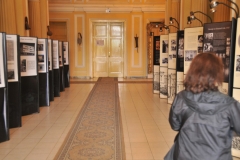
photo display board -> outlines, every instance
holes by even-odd
[[[18,41],[19,43],[18,39],[18,35],[6,35],[7,45],[7,56],[8,72],[8,82],[17,82],[19,81],[18,72]]]
[[[153,55],[154,53],[153,59],[154,65],[160,65],[160,61],[159,63],[160,59],[160,36],[154,36],[153,41]]]
[[[38,39],[38,72],[41,73],[47,73],[48,71],[48,57],[46,56],[48,56],[47,52],[48,54],[48,45],[46,39]]]
[[[231,96],[232,92],[232,88],[229,88],[229,84],[230,86],[232,85],[232,81],[231,72],[234,72],[230,69],[231,65],[235,62],[231,62],[231,58],[232,60],[234,54],[232,50],[233,49],[235,44],[230,44],[235,42],[235,37],[232,37],[232,32],[233,28],[232,21],[228,21],[229,22],[204,23],[204,35],[203,48],[203,52],[213,52],[220,58],[221,58],[224,65],[224,70],[223,72],[224,76],[224,80],[223,84],[219,89],[222,93],[227,94]]]
[[[176,70],[172,69],[168,69],[168,84],[167,82],[168,86],[168,103],[171,104],[172,104],[175,97],[176,91]]]
[[[234,70],[233,77],[233,97],[240,102],[240,18],[238,18],[237,29],[236,37],[235,52],[234,67],[233,72]]]
[[[159,94],[160,86],[160,79],[159,78],[160,74],[160,70],[159,65],[154,65],[153,68],[153,72],[154,70],[153,75],[153,93],[155,93]]]
[[[4,88],[6,87],[5,76],[6,76],[4,70],[5,66],[3,65],[5,64],[4,61],[4,53],[5,55],[4,50],[5,50],[4,46],[5,42],[2,40],[6,40],[5,37],[6,36],[5,33],[0,33],[0,88]]]
[[[62,58],[63,54],[63,42],[61,41],[59,41],[59,46],[58,44],[59,50],[58,48],[59,54],[59,66],[62,67],[63,65],[63,56]]]
[[[176,73],[177,71],[176,78],[176,93],[178,93],[184,89],[183,83],[184,79],[183,77],[184,73],[184,30],[182,30],[177,32],[177,51],[176,68]]]
[[[20,37],[20,54],[21,72],[21,76],[36,76],[37,74],[37,42],[37,38],[33,37]]]
[[[59,69],[59,45],[58,40],[53,40],[53,49],[52,47],[53,51],[53,69]]]
[[[196,27],[192,28],[185,28],[184,33],[184,74],[187,74],[187,72],[190,66],[192,60],[198,53],[202,53],[203,49],[203,27]]]
[[[48,39],[48,63],[49,71],[52,71],[53,67],[51,66],[53,66],[52,63],[52,40],[50,39]]]
[[[169,39],[168,37],[169,41],[168,43],[170,46],[168,49],[168,68],[172,69],[176,69],[176,57],[177,41],[177,33],[169,33]]]
[[[160,66],[162,66],[167,67],[168,65],[168,50],[169,52],[168,48],[169,46],[168,42],[169,44],[168,40],[169,36],[167,35],[161,35],[160,38],[160,47],[161,45],[160,49],[161,47],[160,52]]]
[[[64,60],[64,65],[69,65],[69,43],[67,42],[63,42],[63,52],[64,58],[63,56]]]

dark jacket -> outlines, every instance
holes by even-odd
[[[240,136],[240,103],[228,96],[218,91],[212,91],[195,94],[191,92],[187,91],[181,91],[175,98],[170,111],[169,120],[171,126],[173,130],[178,131],[180,130],[179,135],[174,146],[173,160],[232,160],[231,149],[232,139],[234,130]],[[190,111],[189,110],[193,113],[190,114],[185,114]]]

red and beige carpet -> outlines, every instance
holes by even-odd
[[[120,110],[119,102],[118,87],[117,78],[99,78],[96,83],[89,95],[70,132],[61,149],[55,158],[57,160],[124,160],[125,158],[123,138]]]

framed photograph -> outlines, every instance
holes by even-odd
[[[35,37],[20,37],[20,54],[21,76],[36,76],[37,74],[37,69],[38,71],[37,64],[37,48],[38,50],[37,42],[37,38]]]

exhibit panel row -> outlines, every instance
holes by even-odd
[[[27,115],[40,112],[39,107],[43,106],[50,107],[50,101],[53,101],[56,96],[60,96],[60,92],[65,88],[70,86],[69,75],[69,48],[68,42],[64,42],[56,40],[47,39],[43,39],[35,37],[21,37],[18,35],[9,35],[4,33],[0,33],[0,105],[1,109],[0,142],[3,142],[9,140],[9,128],[21,127],[22,123],[21,116]],[[54,80],[59,81],[58,86],[54,85]],[[57,51],[54,47],[55,40],[57,43]],[[60,66],[62,67],[61,76],[60,75]],[[61,78],[61,87],[60,84],[60,76]],[[63,66],[67,66],[65,70]],[[58,90],[58,94],[54,92]]]

